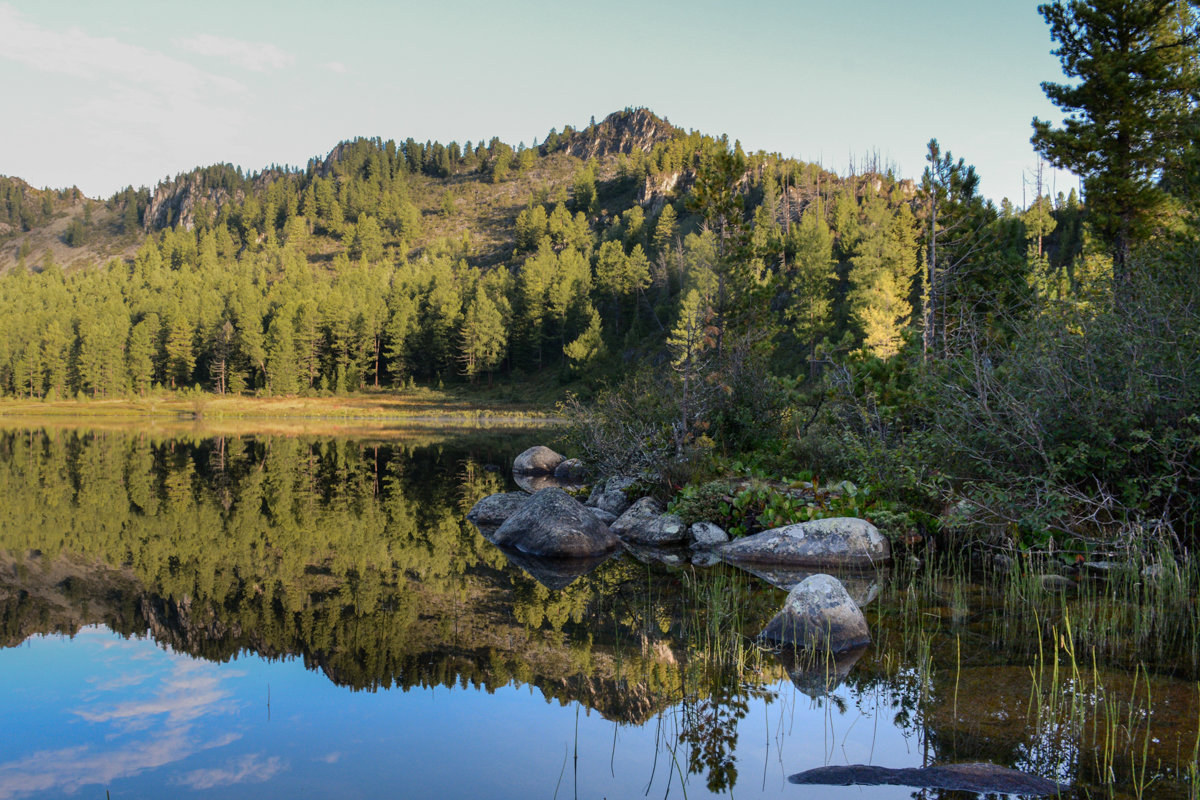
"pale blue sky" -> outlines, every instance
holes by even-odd
[[[1022,202],[1022,176],[1031,174],[1037,159],[1028,143],[1032,116],[1060,119],[1039,89],[1039,81],[1062,79],[1046,28],[1032,0],[986,2],[847,0],[837,3],[802,0],[571,3],[462,1],[446,4],[345,0],[335,5],[298,0],[285,5],[217,0],[201,3],[74,0],[0,0],[0,173],[22,177],[37,186],[78,185],[88,196],[107,196],[126,184],[147,185],[198,165],[229,161],[252,171],[272,163],[302,164],[351,136],[473,141],[492,137],[529,144],[565,124],[581,125],[627,106],[646,106],[684,128],[739,139],[748,150],[777,151],[841,171],[875,151],[903,176],[919,177],[929,137],[978,167],[985,195]],[[1078,183],[1062,173],[1053,185],[1062,191]]]

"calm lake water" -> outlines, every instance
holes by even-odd
[[[547,434],[407,431],[356,438],[159,435],[134,431],[0,429],[0,693],[0,799],[65,797],[612,798],[657,797],[952,798],[976,795],[901,787],[824,787],[789,785],[787,776],[822,765],[862,763],[893,767],[985,760],[1068,782],[1071,797],[1196,797],[1197,692],[1194,651],[1163,621],[1155,634],[1174,643],[1153,652],[1126,638],[1076,653],[1066,626],[1093,592],[1044,597],[1025,607],[1044,637],[1004,627],[1015,606],[999,590],[909,567],[845,580],[864,602],[876,641],[865,651],[832,663],[796,663],[757,648],[752,638],[781,605],[786,592],[734,567],[690,565],[687,553],[625,553],[575,577],[544,563],[513,563],[464,520],[477,498],[510,488],[511,457]]]

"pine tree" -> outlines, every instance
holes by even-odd
[[[602,335],[600,315],[592,308],[588,308],[588,325],[584,331],[563,349],[573,370],[578,373],[585,373],[606,356],[606,350]]]
[[[274,314],[268,329],[266,339],[267,376],[269,392],[279,395],[291,395],[297,393],[299,386],[299,379],[291,309],[284,307]]]
[[[153,360],[154,350],[154,342],[159,328],[156,315],[151,315],[137,323],[131,330],[127,352],[126,364],[130,384],[134,391],[144,396],[152,384],[154,368]]]
[[[911,282],[917,268],[917,252],[913,219],[907,205],[902,205],[893,213],[882,198],[872,193],[864,202],[862,236],[851,261],[849,305],[852,317],[862,331],[864,349],[876,356],[886,358],[897,353],[902,343],[903,330],[913,311],[909,298]]]
[[[166,371],[170,387],[187,386],[191,380],[196,361],[193,342],[194,330],[189,320],[180,312],[176,312],[172,317],[165,346],[167,359]]]
[[[796,339],[807,346],[814,355],[817,342],[830,328],[832,323],[831,293],[836,280],[835,263],[833,256],[833,237],[818,206],[812,203],[798,222],[787,234],[787,245],[792,254],[788,284],[790,299],[785,313]]]
[[[490,376],[502,358],[507,335],[500,312],[485,292],[478,288],[472,300],[467,306],[462,320],[460,359],[463,366],[463,372],[473,383],[478,373],[486,371]]]
[[[1053,165],[1074,171],[1083,178],[1086,204],[1093,227],[1112,253],[1115,281],[1125,284],[1132,247],[1147,238],[1163,211],[1167,196],[1159,179],[1193,147],[1194,103],[1200,88],[1200,23],[1189,0],[1060,0],[1038,6],[1058,46],[1055,51],[1071,84],[1044,82],[1041,89],[1067,116],[1061,129],[1034,117],[1032,143]]]

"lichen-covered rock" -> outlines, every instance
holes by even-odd
[[[598,483],[594,486],[586,505],[599,508],[619,516],[631,505],[625,492],[637,482],[634,478],[619,476],[615,476]]]
[[[679,544],[687,540],[687,527],[678,516],[663,513],[662,506],[652,497],[643,497],[628,508],[610,527],[624,541],[642,545],[660,546]]]
[[[514,459],[512,470],[514,474],[541,475],[552,475],[556,467],[565,460],[563,456],[544,446],[538,445],[525,450]]]
[[[475,504],[467,514],[467,519],[481,527],[489,526],[498,527],[519,510],[529,501],[530,495],[520,492],[507,492],[494,494],[484,497]]]
[[[882,565],[890,561],[890,546],[887,540],[870,522],[856,518],[842,517],[809,521],[773,529],[740,539],[720,547],[719,552],[726,560],[814,567],[839,567],[862,568]]]
[[[491,538],[494,543],[534,555],[555,558],[585,558],[604,554],[619,548],[620,540],[585,507],[560,488],[546,488],[532,495],[523,507],[504,522]]]
[[[860,609],[837,579],[825,574],[817,574],[807,578],[791,590],[781,611],[771,620],[760,634],[761,639],[777,644],[801,648],[819,648],[838,653],[866,645],[871,641],[868,625]]]
[[[691,546],[695,548],[711,548],[729,541],[728,533],[719,526],[710,522],[701,521],[693,524],[690,528],[690,532],[692,541]]]
[[[580,459],[570,458],[562,461],[555,467],[553,473],[554,477],[560,480],[574,483],[578,483],[585,480],[587,471]]]

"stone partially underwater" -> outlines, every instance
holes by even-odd
[[[1049,796],[1067,791],[1070,787],[1050,780],[1005,767],[984,763],[964,763],[915,768],[894,769],[867,765],[825,766],[789,776],[789,783],[805,785],[859,786],[891,785],[982,793],[1000,793],[1030,796]]]
[[[620,539],[585,507],[560,488],[548,488],[537,492],[502,524],[495,531],[490,538],[494,544],[536,556],[551,558],[589,558],[610,553],[620,547]]]
[[[817,574],[807,578],[791,590],[780,612],[770,621],[759,635],[760,639],[771,644],[839,653],[866,646],[871,640],[869,627],[858,605],[837,578],[824,574]]]

